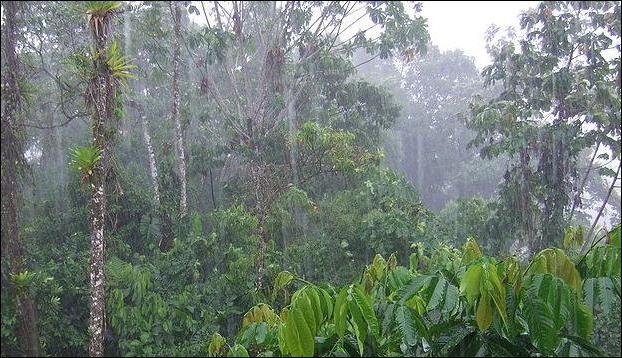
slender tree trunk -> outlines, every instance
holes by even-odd
[[[258,238],[257,245],[256,270],[257,275],[256,280],[256,286],[260,291],[263,287],[263,278],[265,271],[266,232],[264,227],[265,223],[265,213],[267,209],[264,200],[263,190],[261,182],[262,172],[261,164],[257,162],[251,162],[251,179],[253,183],[255,191],[255,211],[258,218],[258,226],[256,232]]]
[[[156,208],[160,209],[160,193],[158,179],[158,175],[154,151],[152,146],[151,137],[149,133],[148,124],[145,115],[141,112],[140,114],[143,131],[143,135],[148,154],[148,158],[149,164],[150,174],[152,182],[154,194],[154,201],[156,205]]]
[[[104,229],[106,213],[105,178],[110,166],[109,161],[110,143],[107,134],[112,124],[117,88],[116,82],[107,64],[107,49],[112,29],[111,12],[91,14],[89,25],[92,35],[95,48],[99,56],[93,59],[94,63],[95,75],[91,80],[86,95],[86,102],[91,110],[93,146],[101,152],[101,158],[94,164],[90,178],[91,189],[90,212],[91,239],[90,284],[90,308],[89,329],[90,335],[89,356],[104,356],[105,304],[105,277],[104,273],[105,265],[104,258],[105,244]]]
[[[217,208],[216,200],[215,202],[214,187],[214,183],[213,179],[212,170],[213,169],[209,168],[209,173],[210,185],[211,197],[213,206],[213,210]]]
[[[4,2],[3,6],[6,12],[6,19],[2,42],[3,50],[7,68],[3,68],[2,91],[1,145],[1,152],[2,174],[1,186],[2,252],[8,255],[10,273],[14,275],[24,272],[25,267],[25,259],[19,230],[18,213],[18,205],[20,198],[18,179],[18,164],[23,161],[19,130],[20,91],[17,76],[19,63],[16,52],[16,27],[15,20],[17,13],[17,2]],[[39,339],[36,316],[36,307],[28,291],[28,287],[13,287],[15,294],[15,298],[17,321],[17,335],[22,352],[26,356],[35,356],[40,354],[39,345]]]
[[[292,179],[294,185],[298,185],[299,180],[298,173],[298,147],[296,139],[296,133],[298,129],[296,114],[296,106],[295,99],[294,90],[291,85],[288,86],[287,97],[288,98],[287,105],[287,114],[289,134],[290,150],[290,165],[292,172]]]
[[[180,66],[180,44],[182,40],[181,31],[181,10],[178,2],[170,2],[169,5],[173,18],[175,38],[173,44],[173,68],[172,91],[173,98],[172,111],[172,117],[175,126],[176,144],[176,149],[178,156],[178,168],[181,188],[180,192],[180,217],[184,218],[187,214],[187,199],[186,168],[185,155],[183,141],[183,134],[180,117],[180,92],[179,88]]]
[[[567,222],[570,224],[574,214],[576,208],[581,200],[581,196],[587,180],[591,171],[593,164],[598,152],[601,142],[599,141],[595,149],[586,172],[582,180],[575,196]]]
[[[173,238],[172,223],[168,214],[161,205],[157,166],[156,164],[155,155],[152,144],[147,122],[146,118],[141,109],[141,118],[143,130],[143,134],[148,153],[150,173],[154,192],[154,200],[160,221],[160,232],[161,236],[159,241],[158,246],[162,252],[168,251],[172,246]]]
[[[586,234],[586,238],[590,238],[600,218],[601,217],[605,207],[608,202],[617,181],[617,178],[620,173],[620,170],[622,165],[622,161],[620,161],[615,177],[613,179],[607,194],[599,211],[587,235]]]

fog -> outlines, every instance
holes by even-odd
[[[583,356],[620,355],[620,82],[620,2],[358,2],[132,1],[44,2],[2,2],[2,356]]]

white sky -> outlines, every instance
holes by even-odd
[[[466,55],[474,57],[476,64],[480,69],[489,63],[490,59],[485,49],[486,41],[486,31],[492,23],[503,29],[511,25],[518,29],[519,14],[523,11],[536,6],[539,1],[422,1],[423,5],[422,15],[428,19],[428,27],[432,43],[438,46],[442,51],[456,49],[461,49]],[[202,24],[205,22],[203,14],[199,15],[191,15],[192,20]],[[412,14],[412,2],[405,2],[405,9]],[[194,5],[201,11],[200,1],[193,1]],[[212,5],[208,2],[204,2],[206,9],[211,9]],[[351,32],[359,30],[352,27]]]
[[[456,49],[461,49],[466,55],[474,57],[479,69],[488,64],[490,60],[485,48],[486,31],[490,25],[494,24],[503,29],[509,26],[519,27],[519,14],[523,11],[535,6],[539,1],[423,1],[422,15],[428,19],[428,27],[432,43],[436,44],[442,51]]]

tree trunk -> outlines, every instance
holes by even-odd
[[[186,168],[185,155],[183,141],[183,135],[180,117],[180,92],[179,88],[180,64],[180,44],[182,40],[181,31],[181,10],[178,2],[171,2],[169,5],[173,17],[175,38],[173,44],[173,68],[172,91],[173,98],[172,111],[172,118],[174,122],[176,139],[176,149],[178,156],[178,168],[181,188],[180,193],[180,218],[187,216],[187,201]]]
[[[257,162],[251,162],[251,178],[255,191],[255,212],[258,218],[258,225],[255,233],[258,239],[257,244],[256,271],[257,275],[256,280],[256,286],[259,291],[263,288],[263,277],[265,273],[265,264],[266,236],[265,227],[264,229],[265,222],[266,204],[264,201],[263,189],[261,184],[262,170],[261,164]]]
[[[154,203],[160,219],[160,232],[161,236],[159,241],[158,246],[162,252],[167,252],[172,246],[173,239],[172,224],[169,216],[161,205],[157,166],[156,164],[155,155],[153,148],[146,118],[141,108],[140,113],[143,130],[143,135],[148,154],[149,167],[154,193]]]
[[[100,151],[102,157],[94,164],[90,178],[91,191],[90,210],[91,241],[90,280],[90,308],[89,329],[90,335],[89,356],[103,356],[104,350],[105,308],[105,264],[104,260],[105,244],[104,229],[106,212],[105,177],[110,168],[109,159],[109,139],[107,135],[112,123],[117,91],[116,81],[107,65],[107,49],[111,32],[112,32],[111,12],[99,13],[94,12],[91,16],[89,24],[96,50],[100,55],[93,59],[95,71],[95,76],[91,79],[86,95],[86,101],[91,111],[92,123],[92,145]]]
[[[607,204],[615,186],[622,165],[622,161],[621,161],[618,166],[615,177],[613,179],[607,194],[599,211],[586,237],[589,241],[590,236],[591,236]]]
[[[149,164],[150,174],[152,182],[154,194],[154,200],[156,208],[160,209],[160,192],[159,188],[157,166],[156,167],[155,155],[151,141],[151,137],[149,133],[148,124],[145,116],[142,112],[140,113],[143,131],[143,135],[148,154],[148,158]]]
[[[19,230],[18,215],[18,204],[20,197],[18,182],[18,164],[23,162],[18,120],[20,107],[20,91],[17,76],[19,66],[16,51],[16,27],[15,20],[17,13],[17,2],[7,2],[2,4],[6,12],[6,26],[3,30],[3,57],[5,56],[7,68],[3,68],[3,88],[1,128],[1,152],[2,174],[1,186],[2,218],[2,253],[8,254],[10,274],[15,275],[23,272],[25,267],[25,259]],[[17,335],[22,352],[26,356],[36,356],[40,354],[39,347],[39,339],[36,316],[36,307],[30,295],[27,287],[14,287],[17,321]]]
[[[601,142],[599,141],[595,149],[586,172],[577,190],[569,216],[567,222],[570,226],[575,210],[581,201],[581,196],[583,192],[583,188],[584,188],[590,173],[595,159],[597,155]]]

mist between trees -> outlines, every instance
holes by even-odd
[[[519,16],[519,28],[503,31],[494,26],[483,39],[492,61],[480,71],[461,50],[441,51],[429,34],[420,2],[218,2],[23,1],[2,3],[2,356],[498,356],[620,356],[620,32],[620,2],[541,2]]]

